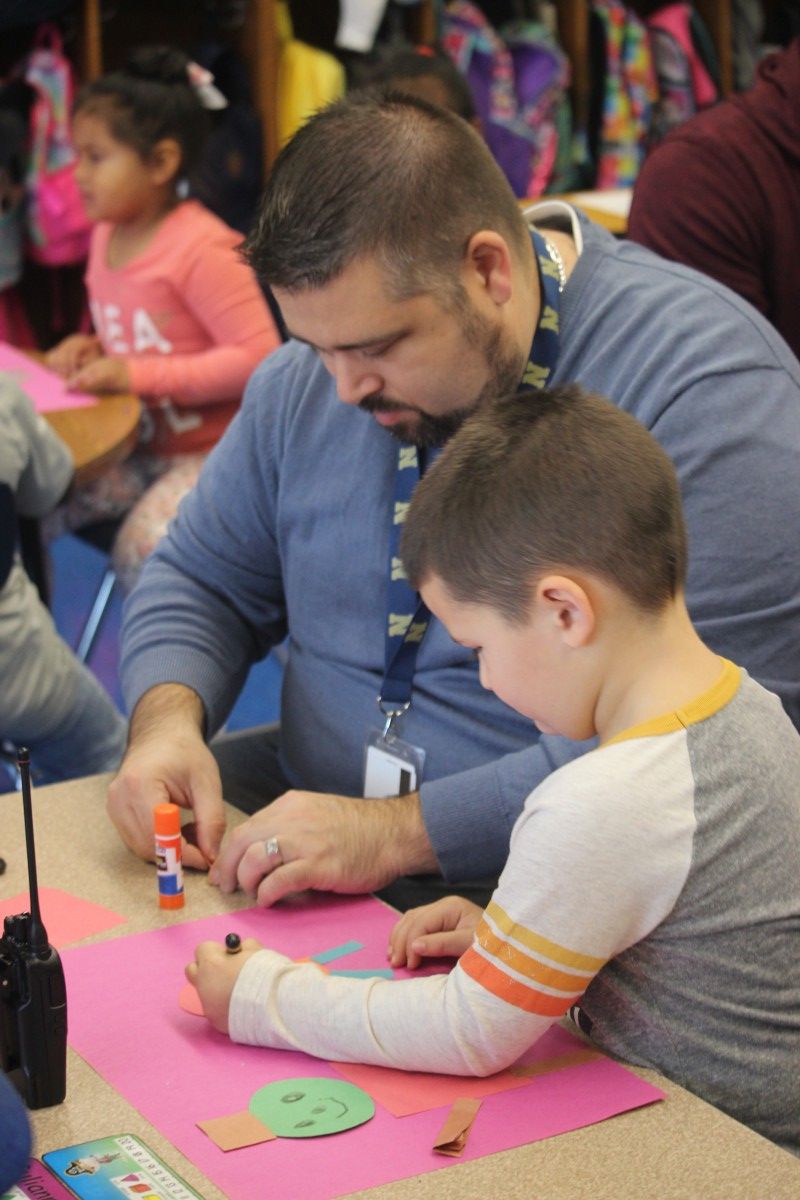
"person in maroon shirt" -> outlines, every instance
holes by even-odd
[[[754,87],[684,122],[652,150],[635,183],[627,236],[665,256],[708,274],[740,294],[768,318],[800,358],[800,277],[796,268],[800,255],[800,36],[784,50],[769,56],[760,63]]]

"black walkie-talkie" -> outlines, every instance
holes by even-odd
[[[31,1110],[62,1103],[66,1092],[66,1055],[67,1011],[65,981],[60,957],[49,942],[40,914],[34,840],[28,751],[20,748],[17,760],[21,781],[29,880],[30,912],[5,917],[3,934],[0,940],[0,1064]]]

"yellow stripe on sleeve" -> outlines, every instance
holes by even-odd
[[[490,955],[519,974],[541,985],[563,992],[583,992],[595,973],[580,975],[564,972],[518,949],[496,935],[483,919],[476,930],[476,938],[480,946]]]
[[[538,955],[549,959],[563,967],[586,973],[593,976],[605,965],[606,959],[583,954],[570,950],[551,941],[516,923],[493,899],[486,908],[486,913],[498,930]]]

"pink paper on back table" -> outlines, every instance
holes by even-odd
[[[223,940],[231,929],[298,959],[354,938],[365,947],[341,960],[341,965],[370,968],[385,962],[385,946],[397,914],[373,898],[313,896],[303,902],[273,910],[250,909],[76,948],[62,954],[70,1005],[70,1045],[232,1200],[252,1200],[254,1184],[268,1179],[271,1193],[285,1200],[325,1200],[423,1172],[450,1168],[456,1160],[437,1155],[432,1148],[447,1111],[441,1107],[396,1119],[378,1103],[374,1118],[356,1129],[320,1139],[283,1139],[224,1153],[197,1128],[195,1122],[243,1111],[254,1092],[269,1082],[296,1077],[338,1076],[335,1066],[299,1053],[239,1046],[178,1006],[185,964],[191,960],[198,941]],[[512,1089],[485,1097],[461,1162],[574,1129],[662,1098],[663,1093],[613,1061],[602,1058],[521,1082],[515,1077]],[[575,1042],[559,1028],[551,1054],[564,1053],[560,1039]],[[536,1046],[521,1061],[536,1055]]]
[[[29,356],[6,343],[0,341],[0,371],[10,373],[22,389],[30,398],[37,412],[42,413],[64,409],[94,406],[98,404],[98,397],[86,393],[67,391],[64,379]]]

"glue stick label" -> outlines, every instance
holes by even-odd
[[[181,854],[180,810],[174,804],[161,804],[154,809],[155,827],[155,855],[157,870],[159,905],[164,908],[174,908],[182,906],[184,902]]]
[[[158,887],[160,895],[168,895],[172,896],[181,894],[183,890],[182,865],[180,858],[174,847],[157,846],[157,861]]]

